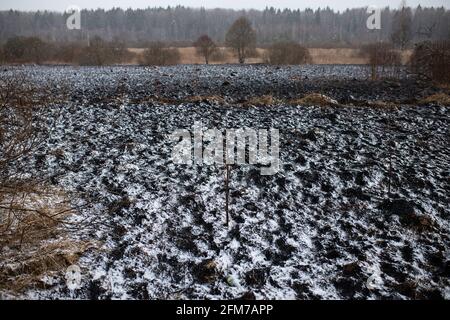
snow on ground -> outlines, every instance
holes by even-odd
[[[64,83],[69,89],[70,102],[62,106],[50,106],[45,115],[49,127],[43,133],[47,141],[27,162],[30,172],[37,177],[47,177],[52,184],[74,195],[73,204],[85,204],[73,219],[87,223],[87,227],[74,233],[74,237],[99,241],[103,248],[86,252],[79,262],[83,275],[81,288],[72,293],[66,288],[62,274],[60,281],[44,290],[30,290],[24,297],[111,299],[209,299],[251,297],[262,299],[313,299],[450,298],[449,206],[450,200],[450,159],[449,136],[450,108],[441,106],[396,106],[391,109],[348,106],[321,107],[280,104],[269,106],[240,106],[238,100],[268,94],[289,99],[306,92],[322,92],[343,103],[349,99],[406,100],[436,91],[410,79],[368,85],[366,69],[354,66],[297,67],[181,66],[164,68],[144,68],[130,67],[106,68],[38,67],[25,69],[36,81]],[[200,120],[206,128],[231,128],[280,129],[282,170],[275,176],[262,176],[257,166],[232,167],[230,187],[232,224],[228,230],[225,225],[224,167],[211,166],[177,166],[171,162],[172,141],[168,136],[177,129],[191,127]],[[205,95],[219,94],[229,101],[227,105],[208,101],[173,104],[144,99],[151,96],[179,99],[195,95]],[[392,160],[392,200],[387,195],[391,156]]]

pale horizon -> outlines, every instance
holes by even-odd
[[[268,7],[273,7],[277,9],[302,9],[311,8],[313,9],[329,7],[337,11],[342,11],[346,9],[367,7],[370,6],[395,8],[400,6],[401,0],[390,1],[386,0],[372,0],[368,2],[364,0],[340,1],[338,3],[327,0],[306,0],[301,2],[294,0],[268,0],[264,1],[250,0],[243,4],[242,1],[236,0],[221,1],[217,0],[204,1],[200,0],[160,0],[156,1],[138,0],[115,0],[111,1],[101,0],[43,0],[38,2],[30,0],[7,0],[0,3],[0,10],[38,11],[56,11],[63,12],[70,6],[74,5],[84,9],[103,9],[108,10],[114,8],[131,9],[141,9],[157,7],[174,7],[178,5],[195,8],[203,8],[210,9],[219,8],[241,10],[249,10],[251,9],[262,10]],[[419,5],[426,7],[450,7],[449,1],[441,0],[425,0],[413,1],[407,1],[408,6],[415,7]]]

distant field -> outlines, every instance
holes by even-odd
[[[205,60],[201,57],[196,54],[196,47],[186,47],[184,48],[179,48],[180,53],[181,57],[181,64],[204,64]],[[211,64],[228,64],[237,63],[237,58],[233,56],[233,53],[225,48],[220,48],[220,52],[223,59],[220,59],[220,61],[211,61]],[[247,59],[248,63],[263,63],[263,56],[266,49],[256,49],[260,58],[251,58]],[[135,48],[129,48],[130,51],[138,54],[142,54],[145,49]],[[136,60],[131,62],[138,63],[138,59],[135,59]]]
[[[322,48],[310,48],[310,52],[312,56],[314,64],[337,64],[350,65],[357,64],[355,65],[367,64],[368,60],[358,56],[358,50],[350,48],[324,49]],[[181,60],[181,64],[203,64],[204,60],[196,54],[196,51],[194,47],[186,47],[184,48],[180,48]],[[212,61],[211,64],[228,64],[237,63],[237,58],[228,50],[224,48],[219,48],[224,58],[219,61]],[[264,54],[267,50],[259,48],[257,50],[259,57],[255,58],[251,58],[247,60],[247,63],[262,63]],[[402,53],[403,63],[406,63],[411,55],[411,50],[407,50]],[[141,54],[145,49],[134,48],[129,48],[130,51],[139,54]],[[131,63],[137,64],[139,59],[134,59]]]

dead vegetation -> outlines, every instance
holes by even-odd
[[[146,50],[142,53],[141,64],[148,66],[160,66],[175,65],[180,63],[180,54],[177,48],[172,48],[161,42],[156,42],[150,44]]]
[[[450,84],[450,41],[436,41],[434,42],[428,41],[416,45],[415,49],[410,61],[410,66],[413,72],[421,76],[432,80],[442,84]]]
[[[399,68],[402,64],[402,57],[399,51],[395,50],[392,44],[380,42],[366,45],[361,47],[360,52],[361,57],[364,57],[368,59],[371,70],[371,79],[376,80],[382,77],[397,77],[399,73]]]
[[[271,95],[266,95],[258,97],[253,97],[247,100],[244,104],[244,105],[249,106],[259,106],[274,105],[280,102],[282,102],[281,100],[277,99]]]
[[[434,104],[446,106],[450,106],[450,95],[449,95],[445,93],[437,93],[439,94],[435,94],[422,99],[419,102],[419,104],[426,104],[424,105],[430,104]]]
[[[192,96],[185,99],[184,98],[184,102],[193,103],[200,103],[219,104],[226,104],[226,101],[224,97],[218,95],[206,96],[200,96],[196,95],[198,96]]]
[[[308,64],[312,62],[312,58],[307,48],[297,43],[293,42],[279,42],[269,47],[265,60],[266,63],[274,65],[297,65]]]
[[[317,93],[313,93],[307,95],[302,98],[289,101],[290,104],[305,105],[321,106],[338,105],[337,101],[329,97],[322,94]]]
[[[205,59],[205,64],[209,64],[210,59],[217,49],[217,45],[215,43],[207,34],[200,36],[196,42],[194,44],[195,48],[196,46],[197,54]]]
[[[77,260],[78,254],[84,250],[85,244],[71,240],[65,229],[68,217],[73,211],[69,205],[69,198],[61,191],[46,185],[45,181],[39,181],[29,176],[22,166],[27,157],[37,149],[42,143],[39,133],[41,125],[37,119],[42,108],[61,99],[63,92],[52,92],[52,88],[34,85],[24,74],[16,73],[0,77],[0,220],[0,292],[15,295],[38,284],[44,275],[48,275],[52,272],[59,272]]]
[[[0,245],[2,249],[0,255],[1,260],[0,267],[0,291],[14,295],[44,284],[43,280],[45,276],[60,274],[65,271],[67,267],[77,262],[80,255],[90,247],[92,243],[81,241],[76,241],[70,238],[66,230],[70,223],[67,219],[74,211],[69,205],[67,195],[50,187],[25,186],[21,185],[13,188],[3,187],[0,191]]]

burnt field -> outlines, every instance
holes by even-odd
[[[364,66],[317,66],[295,67],[231,66],[187,66],[152,68],[128,67],[98,68],[50,67],[16,67],[3,70],[0,76],[26,73],[31,81],[57,95],[64,93],[64,102],[48,103],[38,116],[41,144],[17,166],[8,167],[10,173],[41,181],[69,196],[73,212],[65,218],[67,242],[92,244],[77,252],[77,259],[62,259],[64,268],[41,269],[33,274],[33,283],[17,292],[5,287],[0,294],[4,298],[171,299],[427,299],[450,298],[450,179],[450,112],[447,89],[439,88],[415,78],[402,69],[390,80],[367,81],[369,71]],[[199,120],[204,127],[225,130],[231,128],[278,129],[280,133],[280,171],[272,176],[262,176],[258,166],[234,166],[230,167],[229,196],[230,226],[225,226],[225,170],[223,166],[174,165],[171,154],[174,143],[169,137],[177,129],[190,129]],[[30,270],[26,263],[5,258],[15,247],[3,245],[1,262],[1,281],[14,281]],[[81,285],[74,290],[68,290],[65,277],[66,267],[73,263],[81,268]],[[45,240],[49,246],[60,239],[55,235]]]

